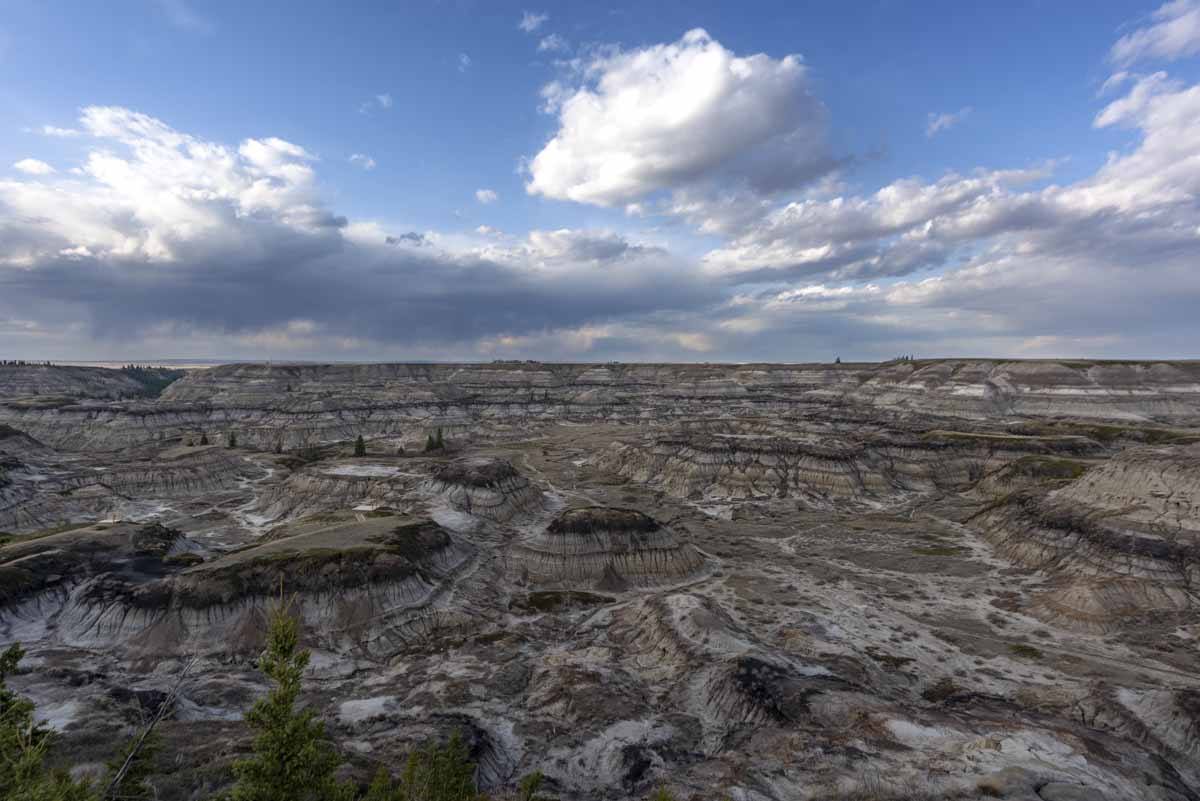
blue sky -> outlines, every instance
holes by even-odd
[[[1200,7],[1192,0],[1159,3],[763,2],[556,3],[440,2],[320,4],[121,0],[103,4],[6,0],[0,26],[0,214],[0,350],[35,357],[487,358],[491,357],[732,359],[885,358],[900,350],[953,355],[1185,356],[1179,336],[1198,333],[1189,318],[1106,309],[1106,303],[1185,309],[1195,296],[1196,170],[1187,168],[1197,136],[1191,125],[1200,48]],[[357,325],[321,303],[339,285],[365,309]],[[225,149],[227,158],[196,158],[195,143]]]

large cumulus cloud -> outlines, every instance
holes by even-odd
[[[549,110],[557,115],[558,131],[529,164],[528,192],[554,198],[607,206],[634,202],[654,192],[714,182],[767,194],[797,186],[830,170],[835,164],[826,144],[826,111],[810,89],[806,67],[797,55],[775,59],[762,53],[743,57],[735,55],[698,28],[685,34],[679,41],[626,52],[604,52],[578,64],[579,83],[555,82],[543,89]]]

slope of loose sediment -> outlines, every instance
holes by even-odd
[[[419,619],[437,611],[425,609],[474,551],[431,521],[402,522],[386,519],[340,524],[264,544],[156,578],[109,573],[73,583],[55,598],[56,604],[40,603],[40,612],[51,614],[58,638],[65,643],[96,648],[121,648],[149,655],[171,655],[185,651],[251,652],[260,647],[266,610],[284,597],[314,639],[334,648],[358,647],[382,655],[401,645]]]
[[[1151,449],[1128,452],[1086,472],[1081,478],[1056,491],[1018,491],[979,514],[972,522],[995,547],[997,554],[1015,563],[1053,575],[1057,583],[1033,599],[1034,612],[1084,630],[1104,630],[1138,623],[1170,621],[1193,610],[1200,581],[1200,531],[1190,510],[1195,500],[1196,463],[1194,450]]]
[[[1180,447],[1139,448],[1123,451],[1056,494],[1062,500],[1087,506],[1098,511],[1116,513],[1127,523],[1159,528],[1200,533],[1200,444]]]
[[[617,591],[629,588],[680,581],[700,572],[704,564],[703,556],[689,543],[684,542],[673,532],[650,517],[634,510],[599,507],[586,507],[563,512],[542,531],[519,544],[514,552],[514,561],[524,581],[539,586],[593,588]]]
[[[430,495],[441,498],[452,508],[458,511],[499,522],[506,522],[519,515],[540,510],[543,502],[542,493],[508,461],[503,459],[481,457],[455,461],[437,471],[421,488]]]

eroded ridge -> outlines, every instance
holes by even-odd
[[[695,576],[704,567],[704,559],[695,547],[649,516],[635,510],[603,507],[585,507],[564,511],[541,532],[521,543],[515,551],[515,563],[522,580],[537,586],[572,587],[616,590],[676,582]]]

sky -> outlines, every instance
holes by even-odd
[[[323,3],[174,0],[0,0],[0,358],[141,361],[170,358],[308,360],[818,361],[887,359],[898,355],[1027,358],[1190,358],[1200,338],[1200,0],[1140,2],[762,2],[512,3],[495,0]]]

